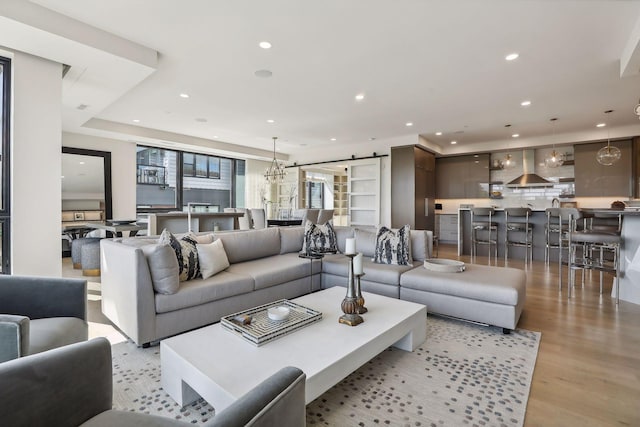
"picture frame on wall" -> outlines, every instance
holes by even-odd
[[[74,215],[74,221],[84,221],[85,219],[84,212],[75,212]]]

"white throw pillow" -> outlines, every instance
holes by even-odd
[[[213,243],[207,244],[196,244],[200,266],[200,271],[204,280],[229,267],[230,264],[221,240],[217,239]]]

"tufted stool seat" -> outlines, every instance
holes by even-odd
[[[81,256],[81,248],[86,244],[94,242],[99,242],[100,238],[84,237],[86,238],[79,238],[72,240],[71,245],[71,252],[73,267],[73,269],[82,269]]]
[[[85,276],[100,276],[100,239],[95,240],[97,241],[88,242],[81,246],[81,256],[82,274]]]

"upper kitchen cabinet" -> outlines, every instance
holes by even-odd
[[[436,198],[441,199],[452,199],[479,198],[488,197],[488,184],[490,180],[490,154],[477,154],[473,155],[440,158],[436,159]]]
[[[632,167],[633,161],[631,140],[617,140],[610,143],[621,150],[621,160],[610,166],[605,166],[598,163],[596,158],[597,151],[607,145],[606,141],[597,143],[579,144],[574,146],[575,166],[575,192],[577,197],[606,197],[627,198],[632,197]]]

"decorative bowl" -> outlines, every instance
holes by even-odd
[[[454,260],[436,258],[432,258],[424,261],[424,268],[432,271],[452,273],[459,272],[463,272],[465,269],[465,263],[460,261]]]
[[[267,310],[267,312],[269,319],[276,321],[281,321],[285,320],[289,317],[290,311],[291,310],[287,307],[283,306],[275,306],[277,307],[272,307]]]

